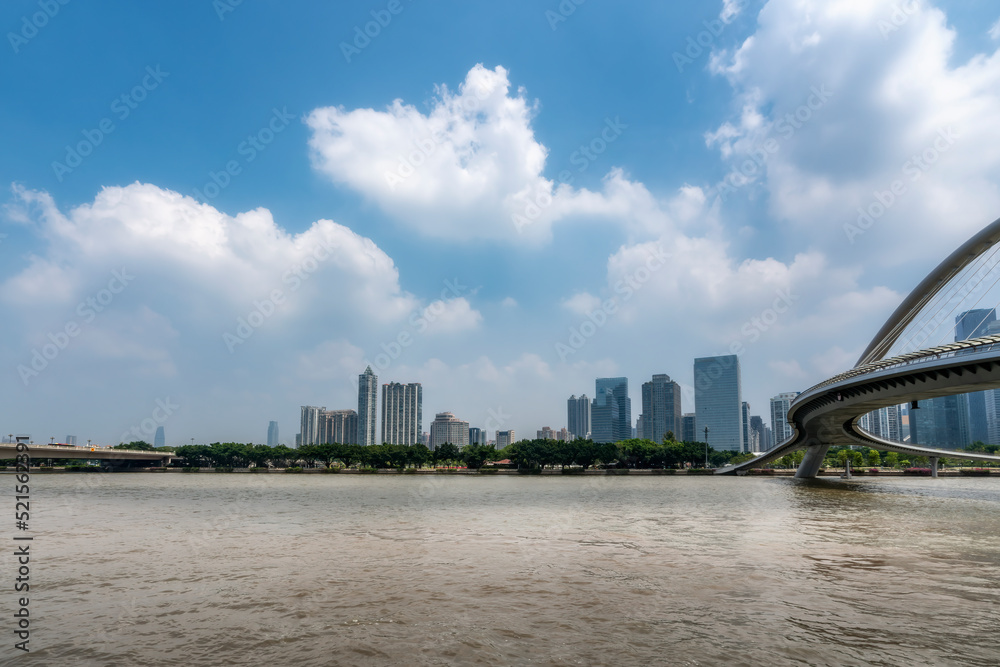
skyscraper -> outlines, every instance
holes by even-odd
[[[631,403],[628,393],[628,380],[624,377],[596,379],[596,396],[592,404],[591,415],[592,438],[594,442],[604,443],[621,441],[630,438],[632,434]]]
[[[387,443],[407,446],[418,444],[422,426],[422,387],[420,383],[401,384],[396,382],[382,385],[382,442]]]
[[[754,452],[768,451],[769,447],[767,441],[767,435],[762,417],[758,416],[750,416],[751,445],[749,451]]]
[[[590,399],[584,394],[578,398],[574,395],[569,398],[567,402],[567,427],[570,433],[577,437],[585,439],[589,437],[591,432],[591,406]]]
[[[912,444],[933,447],[950,449],[963,448],[970,444],[968,414],[963,401],[964,395],[952,395],[932,399],[919,401],[918,410],[909,410],[909,424]]]
[[[278,424],[276,421],[270,421],[269,423],[267,435],[267,447],[276,447],[279,441]]]
[[[789,392],[787,393],[782,393],[770,399],[771,419],[771,430],[776,444],[780,444],[793,435],[793,427],[787,423],[787,415],[790,407],[790,403],[798,396],[798,392]]]
[[[469,427],[469,445],[486,445],[486,431],[478,427]]]
[[[66,438],[66,444],[73,445],[75,446],[77,443],[77,436],[73,435],[67,435]]]
[[[157,427],[154,437],[154,447],[165,447],[165,433],[163,425]]]
[[[696,358],[694,362],[695,397],[698,434],[699,440],[704,440],[704,428],[709,427],[708,442],[715,450],[743,451],[741,376],[740,362],[737,355],[724,355],[713,357]]]
[[[307,406],[301,406],[301,421],[299,446],[303,446],[319,444],[320,428],[320,412],[326,409],[325,407]]]
[[[516,441],[515,431],[513,429],[509,430],[498,430],[496,433],[496,448],[501,449],[508,446]]]
[[[695,413],[682,414],[682,423],[681,434],[679,438],[681,442],[698,442],[696,421],[696,417]]]
[[[751,448],[750,425],[750,407],[748,402],[742,402],[742,410],[741,415],[742,429],[743,451],[746,452],[753,451]]]
[[[363,374],[359,375],[358,402],[358,430],[357,443],[363,446],[375,445],[377,441],[377,385],[378,379],[369,365]],[[303,442],[305,442],[305,431],[303,431]]]
[[[435,450],[442,444],[449,443],[461,448],[469,444],[469,423],[458,419],[452,412],[436,413],[435,420],[430,423],[430,449]]]
[[[652,376],[652,380],[642,384],[642,404],[641,427],[638,437],[650,440],[656,443],[662,443],[667,432],[672,432],[675,438],[680,437],[682,428],[681,389],[679,384],[671,380],[669,375],[660,374]]]
[[[962,312],[956,317],[955,342],[988,335],[995,329],[997,320],[995,309],[979,309]],[[969,428],[968,439],[970,443],[976,441],[988,442],[989,438],[989,424],[986,401],[991,398],[986,390],[962,395],[958,405],[965,403],[969,414]]]

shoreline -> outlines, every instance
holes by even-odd
[[[272,468],[255,472],[252,468],[217,469],[210,467],[188,470],[181,468],[126,468],[106,470],[96,467],[78,469],[54,468],[39,468],[32,466],[31,474],[69,474],[74,475],[112,472],[116,473],[155,474],[231,474],[252,475],[297,474],[314,475],[333,474],[356,475],[456,475],[489,477],[494,476],[556,476],[563,477],[586,476],[661,476],[665,477],[688,476],[715,477],[711,472],[691,472],[685,469],[569,469],[573,472],[565,472],[561,469],[544,469],[540,471],[524,472],[513,469],[496,469],[490,468],[479,470],[443,468],[375,469],[340,469],[335,472],[321,468],[291,470],[284,468]],[[938,471],[938,477],[981,477],[1000,476],[1000,468],[986,470],[956,469],[943,469]],[[931,477],[929,473],[910,473],[898,469],[875,472],[852,470],[851,477],[906,477],[910,478]],[[747,476],[756,477],[793,477],[796,471],[792,469],[768,469],[764,472],[750,471]],[[843,469],[833,469],[819,472],[818,477],[842,478]],[[14,470],[0,470],[0,474],[16,474]]]

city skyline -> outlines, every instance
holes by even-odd
[[[357,374],[369,364],[378,377],[422,382],[428,415],[451,410],[473,423],[533,433],[562,414],[567,396],[590,392],[595,377],[627,377],[637,384],[664,370],[680,385],[684,405],[694,405],[693,358],[737,354],[744,374],[743,398],[759,416],[778,392],[805,388],[852,366],[879,325],[936,263],[1000,212],[1000,156],[981,148],[996,145],[998,21],[992,8],[953,1],[894,3],[761,2],[584,4],[554,23],[537,3],[515,1],[494,6],[442,3],[408,7],[381,36],[349,58],[341,47],[372,15],[351,4],[303,5],[295,48],[267,55],[252,47],[284,15],[275,6],[241,3],[221,18],[207,5],[181,3],[165,18],[138,6],[61,11],[34,34],[6,46],[21,75],[11,80],[2,116],[9,144],[0,171],[6,194],[0,202],[0,298],[8,315],[0,358],[10,377],[0,390],[15,430],[45,441],[54,432],[111,444],[128,432],[150,441],[162,425],[168,442],[262,439],[261,414],[286,426],[283,441],[291,443],[302,404],[357,409]],[[15,36],[37,7],[9,3],[0,19]],[[972,432],[982,432],[987,405],[975,399]],[[116,43],[115,53],[81,47],[81,35],[96,43]],[[233,44],[241,56],[216,58],[219,43]],[[441,49],[421,49],[429,30],[440,36]],[[467,27],[479,21],[497,28],[473,37]],[[207,86],[206,61],[217,75]],[[610,64],[593,68],[593,54]]]

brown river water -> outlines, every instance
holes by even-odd
[[[767,478],[394,475],[272,475],[179,474],[31,475],[30,654],[14,649],[16,559],[11,546],[0,559],[0,614],[5,618],[0,665],[1000,665],[1000,480],[994,478],[813,480]],[[13,476],[1,479],[13,513]],[[15,533],[12,519],[5,539],[10,546]]]

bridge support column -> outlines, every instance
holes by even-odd
[[[800,463],[796,472],[795,477],[802,478],[814,478],[817,474],[829,449],[829,445],[814,445],[807,447],[802,462]]]
[[[931,476],[935,478],[938,477],[938,471],[939,457],[930,457],[931,469]]]

